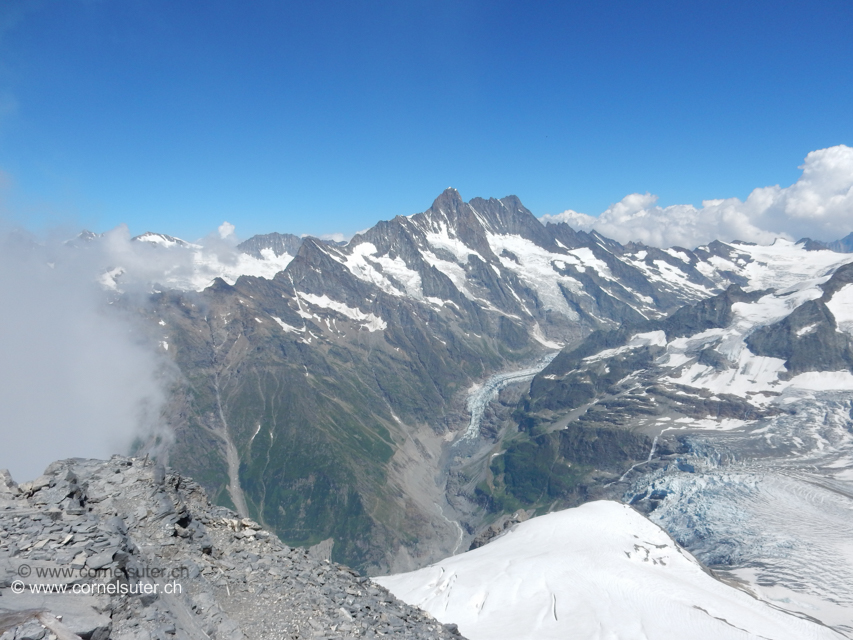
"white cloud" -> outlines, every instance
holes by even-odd
[[[657,206],[657,196],[650,194],[630,194],[597,217],[569,210],[557,215],[541,217],[542,222],[565,222],[574,228],[587,231],[593,230],[621,242],[637,241],[653,246],[666,247],[676,245],[691,248],[715,239],[725,241],[742,240],[768,244],[778,237],[796,240],[805,237],[827,241],[841,238],[853,231],[853,148],[841,145],[809,153],[801,167],[803,173],[796,183],[786,188],[776,186],[757,188],[743,202],[737,198],[704,201],[701,208],[690,205]]]
[[[156,346],[165,336],[121,308],[144,308],[152,291],[167,288],[202,290],[219,276],[232,284],[241,274],[269,277],[284,269],[291,256],[284,255],[259,259],[239,251],[232,226],[227,222],[195,244],[133,240],[125,224],[98,236],[80,237],[67,242],[60,231],[52,231],[52,240],[6,227],[0,207],[0,299],[10,301],[0,318],[0,437],[0,468],[8,468],[18,482],[36,477],[52,460],[75,456],[104,458],[113,453],[127,453],[132,440],[137,436],[150,443],[152,434],[166,440],[172,436],[161,414],[176,372],[163,349]],[[0,170],[0,197],[9,177]],[[113,304],[119,293],[127,304]]]
[[[225,220],[218,228],[219,235],[222,240],[226,239],[234,235],[235,226]]]
[[[97,247],[81,243],[75,246],[0,229],[0,296],[6,303],[0,322],[0,465],[9,469],[18,482],[37,477],[52,460],[73,457],[108,457],[113,453],[127,453],[132,440],[153,433],[169,436],[161,416],[171,369],[168,360],[151,346],[152,338],[132,315],[107,302],[108,295],[95,283],[106,257]]]

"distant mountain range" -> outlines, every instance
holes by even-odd
[[[803,244],[807,250],[822,250],[824,249],[838,252],[847,253],[853,252],[853,232],[847,236],[839,240],[825,243],[807,238],[800,240],[798,244]]]
[[[266,525],[291,545],[331,545],[333,558],[374,573],[415,569],[467,548],[481,546],[521,519],[600,498],[621,499],[648,514],[708,564],[726,568],[768,600],[769,579],[791,601],[800,584],[784,575],[793,565],[776,562],[786,540],[811,540],[797,523],[777,526],[774,540],[754,544],[737,536],[737,517],[761,519],[772,508],[744,488],[768,482],[780,503],[798,504],[808,486],[816,499],[839,504],[816,517],[825,526],[851,526],[837,496],[847,494],[849,415],[823,429],[796,425],[796,415],[841,416],[853,385],[850,290],[851,236],[835,243],[777,241],[773,246],[715,242],[693,249],[626,245],[561,224],[542,224],[516,198],[464,200],[449,188],[425,212],[380,223],[343,245],[278,233],[253,237],[237,247],[239,257],[212,258],[199,247],[157,233],[139,236],[159,252],[192,252],[193,276],[162,273],[142,311],[153,339],[183,373],[172,394],[166,417],[176,433],[167,462],[198,480],[216,501]],[[853,568],[842,562],[810,585],[820,594],[812,604],[788,606],[838,626],[828,589],[836,578],[853,585]],[[834,599],[853,611],[853,594],[841,589]],[[709,518],[714,506],[725,504],[726,517]],[[842,552],[825,538],[822,553]],[[741,491],[747,506],[726,502]],[[109,280],[121,292],[121,270]]]

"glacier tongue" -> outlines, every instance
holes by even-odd
[[[398,597],[424,609],[441,621],[458,623],[460,631],[471,640],[500,640],[586,638],[645,638],[651,640],[729,640],[759,637],[788,640],[841,638],[836,632],[779,610],[713,578],[691,555],[681,550],[665,532],[628,506],[608,501],[599,501],[525,521],[488,545],[445,560],[415,572],[374,579]]]
[[[500,391],[509,384],[524,382],[531,379],[548,365],[559,352],[553,352],[541,358],[533,367],[520,370],[500,373],[492,376],[484,382],[469,391],[467,402],[467,409],[470,415],[469,424],[461,437],[453,445],[457,445],[464,441],[476,440],[480,435],[480,424],[486,406],[495,399]]]

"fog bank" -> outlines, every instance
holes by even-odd
[[[35,237],[16,230],[2,229],[0,233],[0,297],[3,301],[0,328],[0,468],[8,468],[18,483],[38,476],[52,460],[73,457],[107,457],[114,453],[126,453],[135,437],[165,430],[160,420],[169,362],[150,345],[139,324],[109,301],[110,295],[98,281],[109,258],[101,248]]]

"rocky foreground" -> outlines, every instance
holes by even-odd
[[[206,640],[394,637],[420,639],[460,639],[455,625],[443,625],[426,613],[395,598],[387,590],[344,566],[310,556],[305,549],[288,547],[252,520],[242,519],[228,509],[211,505],[200,485],[147,460],[115,457],[108,461],[73,459],[52,463],[41,478],[17,486],[6,471],[0,471],[0,640],[84,639],[99,640]]]

